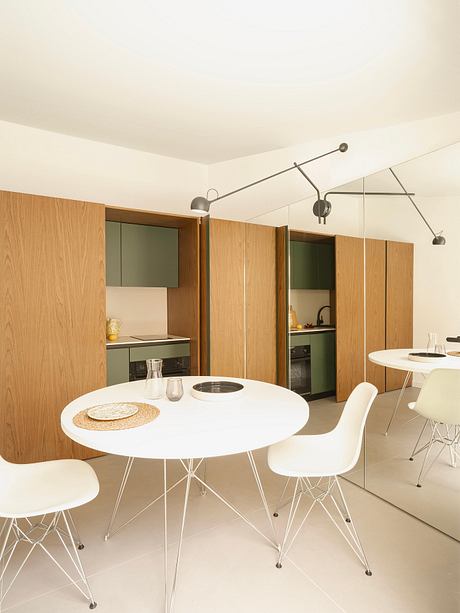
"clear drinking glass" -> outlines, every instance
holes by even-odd
[[[439,343],[435,345],[435,353],[440,353],[438,354],[446,355],[446,347],[443,343]]]
[[[183,395],[183,387],[182,378],[178,377],[176,378],[168,378],[167,383],[166,391],[166,395],[169,400],[174,402],[180,400]]]
[[[161,398],[163,394],[162,359],[146,359],[147,371],[147,375],[145,383],[145,388],[144,395],[146,398],[155,399]]]
[[[438,337],[437,333],[431,332],[428,335],[427,349],[425,350],[429,353],[434,353],[438,342]]]

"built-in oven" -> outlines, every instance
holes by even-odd
[[[307,396],[311,394],[311,358],[310,345],[304,345],[300,346],[292,347],[290,351],[290,386],[293,391],[303,396]]]
[[[163,377],[188,376],[190,373],[190,357],[188,356],[181,357],[163,358],[162,373]],[[146,379],[147,373],[147,369],[146,360],[136,361],[130,362],[129,369],[129,380],[133,381],[142,379]]]

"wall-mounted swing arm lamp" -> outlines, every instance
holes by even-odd
[[[331,195],[355,195],[378,196],[403,196],[409,198],[409,199],[433,235],[432,245],[446,245],[446,240],[441,233],[437,234],[435,233],[422,213],[412,198],[415,194],[406,190],[392,168],[388,168],[393,175],[402,189],[403,189],[403,192],[382,192],[360,191],[330,191],[325,193],[324,198],[327,202],[327,197]]]
[[[413,199],[412,194],[408,193],[404,186],[391,167],[389,169],[392,174],[416,210],[427,226],[430,231],[433,235],[432,245],[446,245],[446,238],[442,236],[442,232],[438,234],[435,233],[417,205]]]
[[[318,196],[318,203],[320,200],[319,192],[316,187],[303,171],[300,167],[319,159],[337,152],[346,152],[348,148],[347,143],[341,143],[337,148],[300,163],[300,164],[295,163],[291,166],[273,174],[255,181],[251,183],[222,195],[211,199],[208,198],[210,191],[217,191],[213,189],[208,190],[207,196],[198,196],[193,199],[191,203],[191,209],[201,214],[206,215],[209,211],[211,204],[226,197],[230,196],[268,180],[297,168],[307,179],[317,192]],[[321,217],[325,218],[329,213],[330,209],[327,213],[323,213],[323,209],[319,208],[318,210],[321,214],[314,212],[318,217],[320,223]]]

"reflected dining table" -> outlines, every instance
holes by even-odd
[[[258,381],[225,377],[183,377],[184,394],[178,402],[171,402],[165,397],[153,400],[144,397],[144,380],[110,386],[96,390],[79,397],[66,406],[61,415],[61,426],[65,434],[74,441],[97,451],[133,458],[143,458],[163,460],[163,493],[158,499],[163,498],[164,516],[164,610],[168,612],[173,610],[191,483],[193,479],[234,512],[261,536],[277,548],[274,527],[259,473],[252,452],[284,440],[299,431],[308,422],[309,410],[307,402],[299,395],[283,387]],[[208,481],[204,481],[197,472],[204,459],[232,455],[246,452],[272,533],[268,536],[219,493]],[[140,402],[153,405],[159,409],[160,415],[150,423],[130,429],[111,431],[86,430],[74,424],[73,418],[81,411],[97,405],[123,402]],[[168,545],[168,492],[185,481],[185,490],[176,559],[171,586],[168,577],[167,567]],[[244,387],[236,396],[213,402],[198,399],[191,395],[192,385],[206,381],[220,380],[240,382]],[[184,469],[184,475],[172,485],[168,485],[167,460],[178,460]]]
[[[389,430],[398,410],[411,375],[416,372],[427,376],[432,370],[440,368],[453,369],[460,369],[460,357],[449,356],[438,358],[438,362],[422,362],[410,360],[408,356],[411,353],[422,352],[427,350],[423,349],[405,348],[407,349],[393,349],[381,350],[373,352],[368,355],[369,360],[378,365],[404,371],[406,372],[405,378],[384,435],[388,435]]]

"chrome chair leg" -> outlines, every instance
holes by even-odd
[[[417,447],[424,433],[429,421],[427,418],[421,430],[412,452],[409,458],[410,461],[413,461],[414,457],[424,449],[426,447],[423,447],[418,450],[417,451]]]

